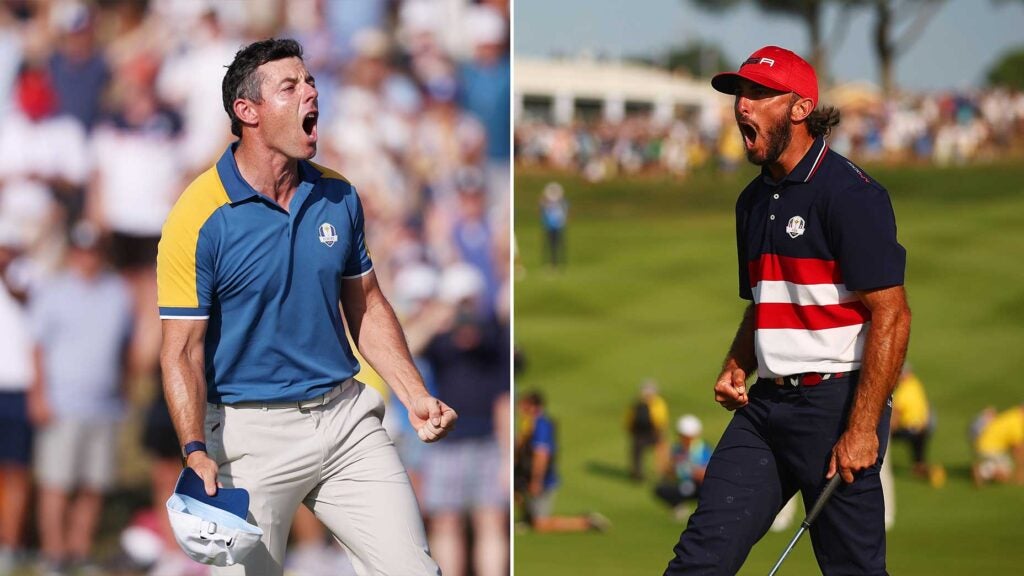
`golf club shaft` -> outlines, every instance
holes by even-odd
[[[775,576],[783,562],[804,533],[811,525],[842,480],[838,470],[835,475],[829,480],[821,494],[817,499],[811,510],[802,522],[800,527],[770,572],[768,576]]]
[[[819,514],[821,510],[842,481],[839,471],[837,470],[834,476],[828,482],[809,513],[803,523],[804,528],[809,528],[811,524]]]
[[[788,545],[783,552],[779,559],[773,567],[768,576],[775,576],[775,575],[783,562],[793,548],[806,530],[807,521],[805,520],[801,525],[797,532],[790,541]]]

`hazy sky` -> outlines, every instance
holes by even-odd
[[[716,15],[699,10],[688,0],[514,0],[514,39],[516,55],[538,56],[575,54],[585,51],[612,56],[655,55],[674,45],[683,45],[696,38],[721,45],[729,59],[737,65],[753,51],[766,44],[782,45],[804,55],[808,53],[809,41],[803,25],[798,19],[765,14],[748,4]],[[1024,1],[995,2],[988,0],[948,0],[931,19],[923,34],[897,62],[896,76],[899,86],[912,89],[938,89],[976,86],[983,83],[986,71],[1011,47],[1024,47]],[[877,66],[871,42],[873,15],[869,10],[859,10],[848,17],[845,38],[829,59],[832,73],[838,81],[866,80],[878,82]],[[831,36],[836,12],[826,11],[825,34]]]

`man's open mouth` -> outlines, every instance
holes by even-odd
[[[745,147],[748,149],[752,148],[757,138],[757,130],[752,124],[740,121],[738,125],[744,140]]]
[[[304,132],[311,137],[315,137],[318,117],[318,111],[311,111],[303,118],[302,127]]]

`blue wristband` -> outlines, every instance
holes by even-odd
[[[207,448],[205,443],[201,441],[192,441],[185,444],[183,449],[184,457],[187,459],[190,454],[198,451],[207,452]]]

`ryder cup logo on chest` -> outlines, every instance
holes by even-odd
[[[319,226],[318,234],[319,232],[319,241],[328,247],[332,246],[337,242],[338,238],[335,227],[329,223],[324,223]]]
[[[791,238],[796,238],[805,232],[805,221],[799,216],[794,216],[787,223],[786,231]]]

